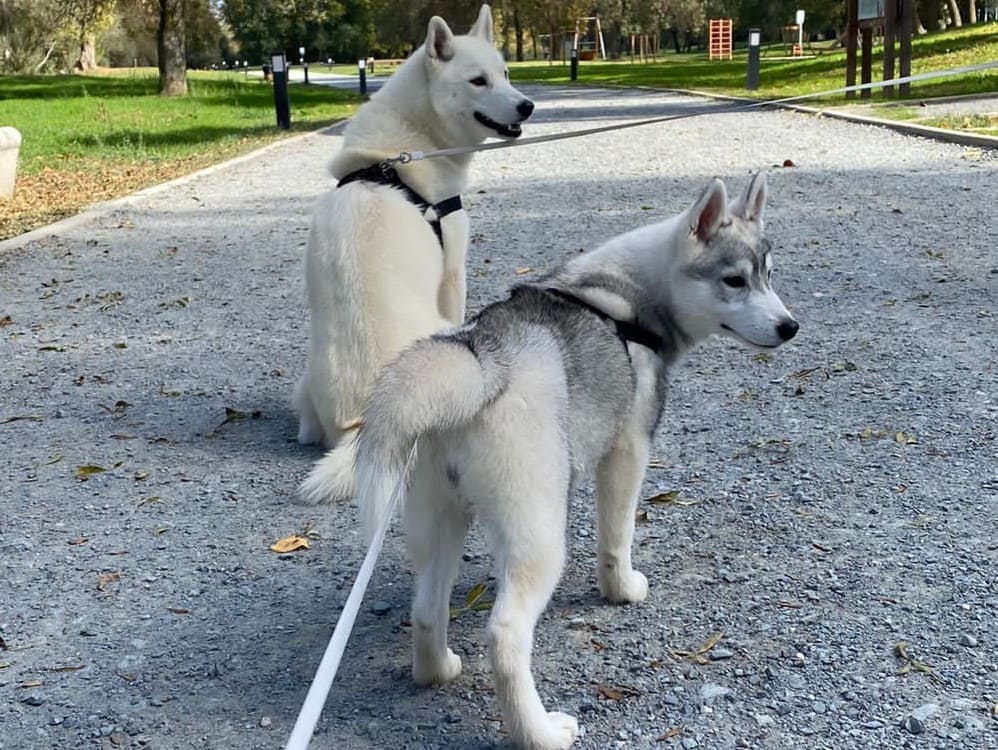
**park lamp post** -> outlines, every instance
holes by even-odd
[[[359,85],[359,92],[362,96],[367,94],[366,69],[367,66],[366,59],[358,59],[357,63],[358,67]]]
[[[299,46],[298,50],[299,54],[299,60],[303,67],[304,75],[304,82],[307,86],[309,83],[308,61],[305,56],[306,48],[303,46]]]
[[[287,79],[287,67],[285,53],[281,51],[272,53],[272,74],[277,125],[283,129],[290,129],[290,112]]]
[[[753,28],[749,30],[748,45],[748,67],[746,85],[747,90],[756,90],[759,85],[760,51],[761,35],[759,28]]]

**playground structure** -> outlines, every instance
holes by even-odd
[[[732,19],[710,19],[708,32],[708,60],[721,59],[732,59]]]

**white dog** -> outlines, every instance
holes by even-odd
[[[577,256],[550,275],[514,289],[510,299],[490,305],[466,325],[414,343],[382,370],[366,409],[356,457],[357,498],[370,532],[384,525],[393,489],[404,477],[407,456],[418,437],[419,447],[403,511],[407,543],[416,576],[412,613],[413,679],[420,684],[444,684],[460,675],[462,661],[448,646],[449,601],[472,515],[477,515],[495,550],[497,594],[487,631],[496,695],[508,733],[517,746],[529,750],[566,750],[579,734],[575,717],[545,709],[530,670],[534,628],[560,577],[564,561],[567,505],[573,487],[590,474],[596,476],[598,521],[597,580],[601,594],[612,602],[640,602],[648,595],[648,580],[632,566],[631,551],[636,507],[672,367],[693,345],[717,333],[757,348],[774,349],[794,337],[799,327],[769,283],[773,258],[762,236],[766,183],[761,173],[734,202],[718,179],[682,214],[614,238],[593,252]],[[340,448],[321,460],[301,488],[317,500],[342,485]]]
[[[517,138],[521,122],[532,113],[534,104],[508,83],[506,65],[493,44],[491,8],[484,4],[468,36],[455,36],[440,17],[430,19],[425,43],[355,115],[345,130],[342,150],[335,157],[330,170],[341,182],[316,205],[306,252],[306,282],[310,312],[310,347],[305,371],[296,385],[293,402],[300,416],[299,443],[352,444],[361,412],[377,372],[412,341],[463,321],[465,312],[465,261],[469,235],[467,214],[461,209],[460,192],[465,188],[471,154],[421,160],[388,168],[382,161],[401,153],[478,145],[488,137]],[[350,495],[349,480],[339,494]]]

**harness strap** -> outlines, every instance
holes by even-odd
[[[353,171],[339,180],[337,187],[357,181],[387,185],[401,190],[405,193],[408,200],[422,210],[425,218],[425,213],[432,208],[436,214],[436,218],[427,220],[437,237],[439,244],[443,247],[442,231],[440,221],[449,214],[461,210],[463,206],[460,195],[452,196],[434,204],[430,203],[404,182],[400,178],[396,169],[385,162]]]
[[[618,320],[599,308],[584,300],[566,291],[552,287],[548,287],[544,291],[566,301],[581,307],[593,313],[603,320],[614,324],[616,333],[627,351],[627,342],[634,342],[655,352],[661,351],[664,347],[663,338],[636,322]]]

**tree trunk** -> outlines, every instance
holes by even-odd
[[[955,27],[960,27],[963,25],[960,10],[956,0],[948,0],[947,4],[949,8],[951,25]]]
[[[95,43],[93,37],[87,37],[81,44],[78,58],[73,65],[73,69],[80,72],[85,72],[93,70],[97,67],[96,60]]]
[[[971,24],[975,24],[977,21],[977,15],[976,0],[968,0],[967,5],[967,13],[965,17],[966,23]]]
[[[178,96],[187,94],[185,38],[183,12],[183,0],[159,0],[160,13],[157,34],[157,44],[160,94],[167,96]]]
[[[523,30],[518,7],[514,7],[513,14],[513,19],[515,35],[515,49],[516,61],[521,62],[524,60],[523,45]]]
[[[942,15],[942,3],[938,0],[924,0],[918,3],[918,9],[919,15],[925,27],[929,31],[936,31],[940,30],[944,27]]]

